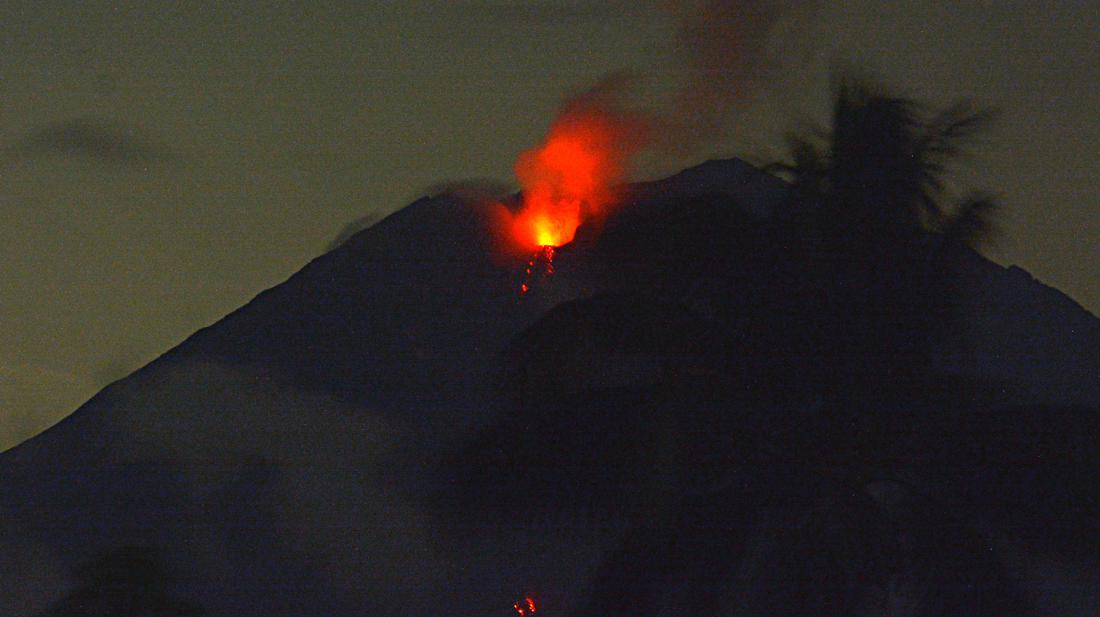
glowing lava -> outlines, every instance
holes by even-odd
[[[553,260],[555,252],[555,247],[548,245],[539,247],[538,251],[534,254],[528,262],[525,271],[524,280],[520,288],[521,295],[528,293],[536,281],[544,279],[553,275],[554,271]]]
[[[630,159],[645,146],[648,131],[646,121],[639,115],[626,112],[617,100],[623,93],[622,84],[604,84],[569,101],[552,124],[542,144],[520,154],[515,165],[515,173],[522,186],[522,200],[519,210],[511,218],[512,237],[519,245],[533,254],[527,266],[520,294],[526,294],[535,282],[553,274],[554,249],[572,242],[579,226],[590,219],[602,217],[617,200],[616,190],[625,180]]]
[[[537,613],[537,607],[532,597],[528,596],[521,601],[514,603],[513,607],[519,617],[526,617],[524,616]]]
[[[512,223],[513,237],[523,246],[532,251],[547,247],[559,247],[572,241],[579,226],[588,219],[603,215],[616,200],[615,187],[624,182],[630,158],[644,146],[646,129],[639,115],[626,113],[617,102],[618,90],[606,87],[588,92],[567,103],[553,123],[543,143],[537,147],[524,152],[516,159],[515,172],[522,186],[522,204]]]

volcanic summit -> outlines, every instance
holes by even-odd
[[[852,290],[866,273],[831,268],[829,244],[804,221],[815,204],[781,180],[737,159],[711,161],[660,181],[623,186],[617,206],[554,246],[553,271],[519,295],[530,254],[501,248],[499,206],[446,194],[420,199],[372,226],[133,374],[107,387],[65,420],[0,457],[0,613],[13,616],[118,614],[185,615],[509,615],[524,607],[541,615],[694,614],[728,608],[732,614],[874,614],[869,607],[908,602],[928,614],[1077,614],[1098,604],[1096,489],[1089,479],[1097,458],[1095,410],[1100,408],[1100,320],[1018,268],[1004,268],[930,233],[914,242],[916,259],[873,267],[903,271],[871,298]]]

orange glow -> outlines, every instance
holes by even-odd
[[[553,275],[554,271],[553,261],[555,250],[554,246],[541,246],[528,262],[524,274],[524,281],[521,286],[519,294],[523,295],[530,291],[531,288],[537,280],[544,279]]]
[[[543,247],[559,247],[572,241],[579,226],[590,218],[602,216],[616,200],[615,190],[625,179],[630,158],[644,146],[644,124],[639,117],[622,111],[615,101],[617,92],[607,89],[590,91],[568,103],[555,120],[542,144],[521,154],[516,161],[515,172],[522,186],[522,204],[512,223],[513,238],[529,251]]]
[[[513,603],[513,607],[517,614],[521,617],[531,614],[537,613],[536,605],[533,599],[529,595],[520,602]]]

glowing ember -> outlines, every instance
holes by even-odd
[[[522,600],[522,601],[514,603],[513,607],[517,614],[521,617],[531,614],[537,613],[536,605],[533,599],[529,595]]]
[[[624,181],[630,158],[640,150],[645,140],[645,126],[641,118],[624,112],[617,103],[618,90],[608,87],[591,91],[569,102],[552,124],[542,145],[522,153],[517,159],[515,172],[523,188],[523,202],[512,222],[512,233],[520,244],[531,250],[547,247],[559,247],[572,241],[579,225],[590,218],[602,215],[615,200],[615,187]]]
[[[553,260],[555,252],[555,246],[541,246],[528,262],[525,270],[524,279],[520,289],[521,295],[525,294],[530,291],[535,281],[544,279],[553,275],[554,271]]]
[[[639,115],[626,112],[618,101],[624,90],[622,82],[607,82],[569,101],[552,124],[542,144],[521,154],[515,163],[515,172],[522,186],[522,200],[518,212],[510,215],[510,231],[515,243],[534,254],[528,262],[520,292],[521,296],[528,293],[536,282],[553,274],[554,249],[572,242],[579,226],[587,220],[603,216],[617,198],[615,191],[624,181],[631,158],[646,145],[648,129],[646,119]]]

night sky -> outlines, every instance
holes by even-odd
[[[538,141],[564,96],[621,70],[639,77],[637,105],[656,109],[668,105],[691,80],[692,47],[683,45],[680,17],[694,15],[700,2],[485,2],[301,2],[266,6],[121,2],[4,2],[0,11],[0,324],[0,450],[59,420],[107,383],[128,373],[288,276],[323,251],[351,220],[387,214],[444,183],[473,178],[510,182],[514,156]],[[779,3],[745,0],[725,15],[741,18],[734,73],[757,78],[727,100],[719,139],[648,161],[636,177],[652,177],[710,158],[736,156],[763,163],[781,156],[784,133],[827,118],[831,66],[860,67],[898,92],[940,105],[964,96],[1001,110],[1002,116],[958,176],[960,188],[984,188],[1001,195],[1001,238],[985,252],[1000,263],[1015,263],[1100,313],[1100,183],[1100,61],[1100,4],[1082,1],[975,3],[949,9],[932,0],[890,4],[867,0],[795,6],[773,22]]]

